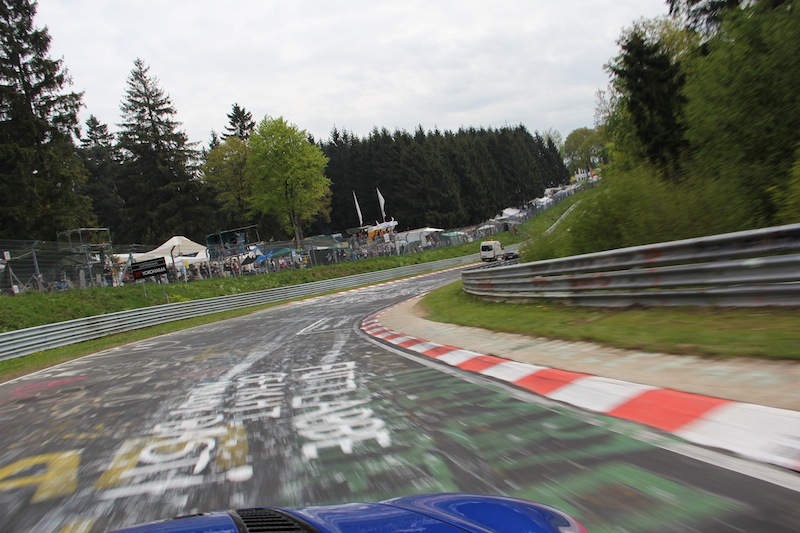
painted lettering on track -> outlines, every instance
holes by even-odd
[[[101,491],[101,499],[114,499],[144,494],[160,495],[168,490],[181,489],[216,481],[242,481],[252,476],[252,467],[247,464],[246,432],[239,424],[216,425],[218,420],[206,419],[202,420],[185,420],[178,424],[157,426],[155,430],[161,437],[132,439],[125,441],[112,462],[95,484],[95,488]]]
[[[345,454],[352,454],[355,446],[368,441],[375,441],[384,448],[391,446],[391,438],[384,421],[376,417],[374,411],[365,405],[371,401],[367,398],[358,398],[354,362],[344,362],[295,370],[297,376],[296,383],[299,394],[292,398],[292,406],[295,411],[293,422],[299,436],[306,440],[302,447],[303,457],[307,460],[317,459],[321,449],[338,448]]]
[[[96,499],[95,509],[121,499],[139,497],[156,498],[168,495],[176,501],[185,501],[192,489],[211,484],[244,483],[254,478],[254,467],[249,453],[248,430],[262,432],[271,430],[259,425],[269,421],[286,424],[294,430],[302,456],[307,460],[316,459],[323,450],[346,457],[356,457],[360,448],[371,442],[385,449],[391,445],[391,438],[385,422],[370,408],[371,396],[358,382],[356,363],[351,361],[296,369],[291,374],[275,372],[238,375],[247,365],[237,366],[219,380],[196,385],[185,396],[162,411],[157,422],[140,434],[122,441],[94,480],[86,480]],[[77,494],[79,483],[80,449],[23,458],[0,468],[0,491],[30,491],[29,502],[34,503]],[[84,505],[79,514],[61,516],[63,532],[87,531],[95,526],[92,511]],[[38,383],[18,389],[19,396],[71,385],[84,378],[78,375]],[[118,404],[129,403],[133,387],[126,383],[114,391],[125,391]],[[102,434],[82,435],[94,439]]]
[[[185,400],[169,411],[169,418],[155,425],[150,432],[150,437],[130,439],[123,443],[109,466],[95,484],[95,489],[103,492],[102,499],[114,499],[143,494],[162,494],[168,490],[183,489],[201,484],[217,482],[243,482],[253,477],[253,467],[248,461],[248,448],[247,433],[243,422],[257,418],[278,418],[285,400],[284,385],[286,373],[267,373],[250,375],[202,384],[194,388]]]
[[[45,454],[25,458],[0,468],[0,491],[16,489],[27,487],[35,487],[35,491],[31,499],[32,504],[69,495],[76,490],[78,483],[78,468],[80,461],[80,450],[72,450],[64,452]]]
[[[267,418],[279,418],[281,414],[281,409],[285,401],[285,383],[286,373],[266,373],[240,377],[237,380],[233,406],[227,410],[232,415],[238,419],[243,421]]]

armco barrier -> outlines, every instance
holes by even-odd
[[[634,305],[655,306],[800,306],[800,240],[800,224],[788,225],[635,247],[489,269],[468,269],[461,273],[464,291],[484,299],[519,303],[547,299],[576,305],[621,307]]]
[[[430,271],[450,268],[477,261],[478,254],[462,257],[322,281],[247,293],[150,307],[78,319],[8,332],[0,333],[0,361],[101,337],[112,334],[228,310],[284,301],[386,281],[392,279],[411,276]]]

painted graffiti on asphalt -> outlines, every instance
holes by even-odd
[[[274,372],[242,375],[198,385],[143,436],[125,439],[92,488],[102,501],[141,495],[157,496],[164,493],[210,483],[243,482],[253,478],[253,467],[248,456],[248,422],[279,420],[288,408],[293,428],[301,441],[303,458],[309,460],[317,457],[321,449],[338,448],[343,454],[352,454],[359,445],[367,441],[374,441],[384,448],[392,443],[385,423],[368,406],[370,397],[359,390],[355,362],[344,362],[297,369],[290,374]],[[31,501],[41,501],[68,496],[78,488],[79,449],[65,452],[23,458],[0,468],[0,491],[10,491],[22,488],[32,488]],[[27,393],[47,387],[50,382],[19,389]],[[294,380],[291,397],[287,392],[290,379]],[[58,384],[72,383],[80,378],[71,378]]]
[[[314,367],[304,368],[296,370],[299,394],[293,397],[292,406],[297,412],[293,418],[294,425],[299,435],[308,441],[303,445],[302,452],[305,459],[318,459],[320,449],[338,447],[344,454],[352,454],[354,446],[362,442],[374,440],[383,447],[390,447],[391,439],[384,421],[375,417],[374,411],[367,406],[371,399],[352,397],[357,388],[355,377],[355,362],[346,362]]]

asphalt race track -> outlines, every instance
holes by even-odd
[[[696,447],[638,425],[569,407],[378,344],[359,331],[358,324],[368,315],[458,277],[457,270],[305,301],[120,347],[0,385],[0,510],[4,532],[48,531],[70,533],[96,531],[194,512],[261,505],[294,505],[380,499],[413,493],[454,491],[502,494],[545,502],[575,515],[593,533],[608,531],[687,532],[800,532],[800,475]]]

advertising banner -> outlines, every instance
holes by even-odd
[[[149,277],[160,276],[167,273],[166,261],[164,257],[154,259],[131,264],[131,272],[135,280],[137,280]]]

